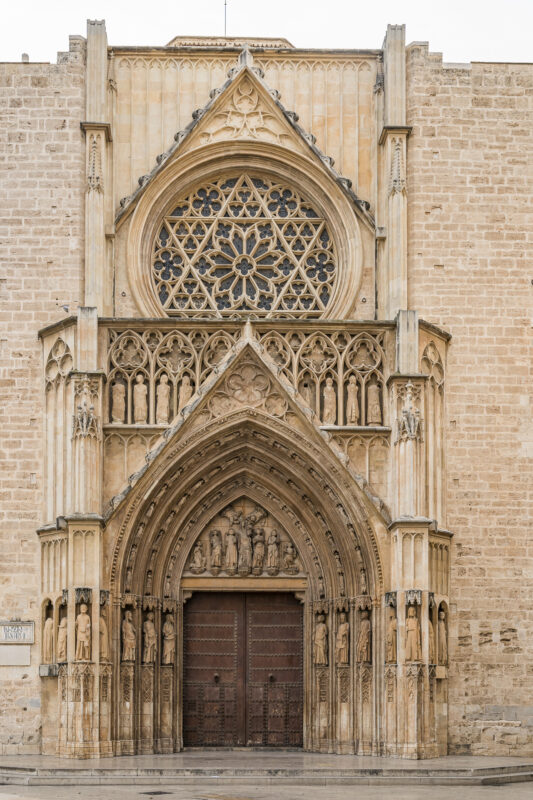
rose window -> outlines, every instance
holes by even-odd
[[[320,316],[326,308],[332,295],[336,277],[336,260],[334,244],[325,221],[313,206],[293,189],[266,178],[243,175],[215,181],[198,189],[179,202],[164,219],[154,244],[152,267],[153,282],[160,301],[167,315],[232,317],[244,313],[253,316]]]

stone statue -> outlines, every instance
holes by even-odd
[[[326,380],[326,384],[324,388],[324,404],[323,423],[327,425],[335,425],[337,416],[337,401],[336,392],[333,383],[333,379],[328,377]]]
[[[136,375],[133,393],[134,415],[134,422],[137,423],[146,424],[148,414],[147,397],[148,389],[144,381],[144,376],[140,373]]]
[[[415,606],[409,606],[408,611],[408,615],[406,621],[406,646],[405,661],[421,661],[421,637],[420,624],[417,617]]]
[[[279,570],[279,535],[276,530],[272,530],[269,536],[267,546],[267,571],[274,573]]]
[[[365,595],[368,594],[368,589],[367,582],[366,571],[363,566],[360,568],[361,588],[361,594]]]
[[[109,643],[108,630],[106,620],[104,616],[100,614],[99,627],[99,636],[100,656],[100,660],[105,661],[109,660]]]
[[[145,595],[152,595],[153,587],[153,574],[152,570],[148,570],[146,578],[145,591]]]
[[[132,613],[130,609],[126,610],[122,624],[122,661],[135,661],[136,657],[136,630],[132,620]]]
[[[43,663],[48,664],[53,663],[53,650],[54,628],[53,620],[52,616],[48,616],[45,620],[43,630]]]
[[[160,382],[157,388],[156,401],[157,399],[156,418],[156,423],[161,424],[165,424],[169,422],[170,406],[170,387],[166,373],[163,373],[160,378]]]
[[[361,611],[361,616],[357,641],[357,661],[360,662],[371,663],[371,622],[369,616],[369,612],[366,608]]]
[[[336,636],[335,651],[336,662],[339,664],[349,664],[349,634],[350,628],[346,613],[342,612],[339,617],[339,623]]]
[[[347,425],[357,425],[359,421],[358,387],[356,377],[351,374],[347,388],[347,405],[346,409]]]
[[[162,661],[163,665],[170,665],[174,664],[175,654],[176,636],[173,618],[171,614],[168,614],[165,619],[165,622],[163,626],[163,648]]]
[[[317,665],[328,666],[328,630],[324,614],[319,614],[315,625],[314,638],[314,664]]]
[[[65,616],[60,620],[58,632],[57,643],[57,661],[60,663],[67,661],[67,617]]]
[[[146,619],[143,626],[144,641],[143,658],[143,663],[146,664],[154,663],[156,659],[157,641],[157,636],[154,621],[154,616],[153,612],[148,612]]]
[[[428,619],[428,650],[429,664],[436,664],[435,655],[435,641],[434,628],[431,619]]]
[[[171,594],[171,575],[167,574],[165,578],[164,589],[164,597],[169,597]]]
[[[314,389],[312,385],[309,381],[304,381],[301,388],[301,395],[304,400],[306,404],[310,409],[314,410]]]
[[[263,572],[265,553],[265,534],[264,529],[260,528],[258,529],[254,529],[253,536],[253,551],[252,570],[254,574],[258,575]]]
[[[253,530],[262,519],[267,516],[267,512],[263,509],[257,506],[256,506],[253,511],[246,516],[244,520],[244,525],[249,535],[253,538]]]
[[[252,547],[249,535],[245,530],[241,530],[239,536],[238,570],[240,574],[249,574],[252,566]]]
[[[133,571],[131,566],[128,566],[126,570],[125,583],[125,591],[126,593],[130,593],[132,589],[132,588]]]
[[[124,423],[125,417],[125,396],[126,386],[121,382],[115,382],[112,386],[112,402],[111,417],[113,423]]]
[[[238,556],[236,534],[234,530],[230,529],[226,536],[226,542],[225,565],[228,572],[235,572],[237,568]]]
[[[397,659],[397,619],[393,610],[391,609],[387,628],[386,641],[386,659],[388,663],[396,663]]]
[[[380,400],[380,390],[377,383],[371,383],[368,385],[367,396],[367,425],[382,425],[382,418]]]
[[[80,606],[80,613],[77,615],[75,623],[76,637],[76,649],[75,656],[76,660],[90,660],[91,654],[91,621],[87,611],[88,609],[86,604],[82,603]]]
[[[196,574],[199,574],[205,571],[206,567],[206,559],[203,550],[203,544],[200,542],[196,542],[193,551],[189,566],[190,571]]]
[[[439,610],[438,617],[438,654],[439,664],[444,665],[448,664],[448,650],[447,639],[446,616],[445,612],[443,610]]]
[[[285,549],[283,559],[283,570],[290,574],[296,574],[298,571],[298,566],[296,562],[297,558],[297,552],[292,542],[287,542],[285,545]]]
[[[222,567],[222,543],[220,530],[213,530],[210,535],[210,569],[218,574],[218,573]]]
[[[190,379],[188,375],[184,375],[181,382],[178,395],[178,413],[186,406],[190,399],[193,393],[193,388],[190,382]]]

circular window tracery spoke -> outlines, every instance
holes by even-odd
[[[230,316],[240,313],[256,316],[318,316],[324,312],[332,296],[337,272],[335,248],[325,221],[310,204],[295,190],[269,179],[246,175],[217,180],[202,187],[177,203],[163,221],[154,244],[152,267],[152,279],[161,304],[169,315]]]

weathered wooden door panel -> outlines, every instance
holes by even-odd
[[[246,683],[247,693],[247,744],[254,746],[302,746],[303,690],[303,638],[302,607],[292,594],[276,593],[254,595],[250,593],[246,599],[247,661]]]
[[[190,746],[301,746],[303,709],[303,635],[302,608],[293,595],[277,593],[199,593],[194,594],[184,608],[184,744]]]
[[[184,693],[183,718],[184,742],[190,746],[235,746],[244,743],[244,703],[238,701],[244,690],[244,678],[242,668],[243,616],[244,610],[243,595],[230,593],[219,594],[195,593],[185,606],[184,623]]]

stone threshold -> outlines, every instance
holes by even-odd
[[[284,785],[456,785],[500,785],[519,782],[533,781],[533,758],[450,756],[420,761],[408,761],[395,758],[311,753],[300,751],[275,751],[213,750],[209,749],[165,755],[116,757],[101,759],[62,759],[52,756],[0,756],[0,784],[9,785],[194,785],[252,785],[261,786]]]

